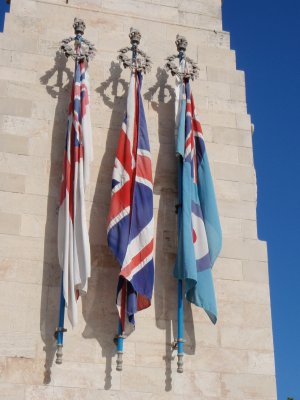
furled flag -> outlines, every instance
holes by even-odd
[[[129,90],[127,101],[127,112],[121,130],[112,178],[112,193],[107,232],[109,246],[121,267],[117,289],[117,304],[123,331],[125,330],[125,322],[128,321],[134,325],[134,313],[150,306],[153,288],[154,274],[153,251],[153,189],[151,159],[149,141],[141,94],[142,75],[139,71],[131,74]]]
[[[89,180],[90,171],[89,166],[92,159],[92,136],[89,103],[89,87],[87,69],[87,64],[83,61],[75,63],[75,72],[69,109],[61,189],[58,228],[58,250],[59,262],[63,272],[63,294],[68,311],[68,315],[72,326],[76,325],[78,319],[76,302],[79,295],[86,293],[91,270],[90,249],[88,233],[86,222],[85,201],[85,188]]]
[[[213,323],[217,322],[217,309],[211,268],[220,252],[222,241],[222,236],[213,184],[208,161],[201,125],[196,115],[194,101],[191,91],[189,79],[177,82],[176,93],[176,104],[177,152],[179,158],[179,175],[178,240],[178,251],[174,273],[176,278],[184,281],[186,300],[204,309]]]

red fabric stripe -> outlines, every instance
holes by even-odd
[[[131,182],[126,182],[120,190],[113,194],[111,201],[111,205],[109,214],[108,219],[108,224],[123,210],[127,207],[131,205],[131,193],[130,188]]]
[[[134,256],[129,264],[121,270],[121,275],[126,278],[130,275],[133,270],[147,257],[152,253],[153,249],[153,238],[150,243],[147,245],[135,256]]]
[[[144,178],[152,182],[152,170],[151,161],[149,157],[138,155],[137,158],[137,170],[136,172],[137,176]]]

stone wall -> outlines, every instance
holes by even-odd
[[[0,302],[0,398],[4,400],[133,399],[270,400],[276,400],[275,379],[266,244],[258,240],[256,225],[256,181],[253,159],[250,117],[247,113],[244,73],[236,70],[235,52],[230,49],[229,34],[222,31],[221,0],[69,0],[69,5],[63,0],[12,0],[11,11],[6,18],[4,33],[0,37],[0,114],[1,147],[0,170],[0,233],[1,237]],[[114,157],[125,106],[130,72],[121,70],[116,60],[117,50],[129,43],[128,35],[130,26],[140,29],[142,34],[141,47],[153,58],[152,72],[145,77],[143,91],[153,159],[156,242],[155,255],[156,267],[154,300],[151,308],[138,315],[136,331],[125,341],[124,368],[122,373],[116,371],[116,349],[112,341],[117,329],[115,298],[118,267],[107,247],[105,228],[110,196],[110,183]],[[176,247],[176,221],[174,211],[176,200],[176,160],[174,154],[174,79],[162,70],[166,56],[176,51],[174,41],[177,33],[185,35],[189,42],[188,55],[196,60],[200,67],[200,78],[193,83],[193,90],[204,132],[216,189],[224,239],[223,249],[214,269],[220,319],[216,326],[212,325],[202,310],[185,305],[185,373],[176,373],[176,354],[171,351],[170,344],[176,336],[176,283],[172,276]],[[67,60],[57,52],[60,40],[72,34],[72,24],[75,16],[84,18],[87,26],[86,37],[95,43],[98,50],[96,58],[90,63],[92,113],[95,158],[92,167],[92,177],[87,196],[88,221],[93,265],[88,295],[79,302],[80,323],[73,331],[67,322],[68,331],[65,337],[63,365],[54,364],[55,348],[53,333],[57,324],[60,277],[56,247],[57,211],[67,113],[74,62]]]

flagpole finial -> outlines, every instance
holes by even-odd
[[[71,57],[75,61],[79,62],[84,60],[87,62],[95,56],[96,50],[95,46],[89,41],[83,37],[86,26],[84,20],[75,17],[73,25],[75,36],[67,38],[62,40],[60,47],[61,51],[64,53],[67,58]],[[71,47],[69,43],[74,42],[74,48]]]
[[[181,79],[191,79],[193,80],[198,78],[199,74],[199,68],[196,62],[190,58],[186,56],[186,51],[188,44],[187,38],[181,35],[177,34],[175,42],[177,48],[178,54],[170,55],[172,56],[167,57],[167,62],[165,65],[165,69],[171,72],[172,76],[176,75]],[[180,68],[175,64],[175,59],[179,59],[179,63],[180,62],[185,59],[185,65],[183,73]]]
[[[152,63],[150,57],[146,53],[139,49],[139,45],[141,40],[141,34],[139,30],[135,28],[131,27],[130,30],[129,36],[131,44],[131,47],[128,46],[121,49],[119,51],[118,59],[125,69],[128,68],[133,72],[138,71],[145,73],[150,71]],[[129,51],[133,52],[131,58],[126,55]]]

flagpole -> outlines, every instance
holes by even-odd
[[[61,291],[60,300],[59,321],[58,326],[56,329],[55,335],[57,342],[56,363],[57,364],[62,364],[62,360],[63,352],[62,350],[63,346],[63,333],[67,331],[64,327],[65,307],[65,301],[63,291],[63,274],[62,272],[61,283]]]
[[[77,63],[83,61],[88,62],[95,54],[96,50],[93,44],[83,37],[86,26],[82,19],[75,18],[73,25],[75,36],[73,37],[69,37],[61,41],[60,50],[65,54],[66,58],[71,57],[75,62],[75,69],[77,64]],[[65,312],[66,304],[64,296],[64,287],[63,283],[64,279],[64,273],[62,270],[61,281],[60,304],[59,312],[59,316],[58,327],[57,327],[54,335],[56,339],[57,344],[56,359],[56,364],[62,364],[62,360],[63,352],[62,350],[63,346],[64,332],[68,331],[64,327]],[[69,45],[74,41],[74,49]]]
[[[177,34],[175,43],[177,47],[178,54],[167,57],[167,63],[165,66],[166,70],[171,72],[172,76],[177,76],[181,82],[191,79],[193,80],[198,77],[198,68],[195,62],[191,59],[186,57],[186,50],[188,43],[185,37],[178,35]],[[183,294],[183,280],[178,278],[178,287],[177,320],[177,339],[172,346],[174,350],[177,349],[177,373],[183,373],[183,367],[184,345],[185,342],[184,337],[184,317]],[[182,194],[182,161],[180,159],[178,169],[178,204],[176,208],[176,211],[178,215],[178,244],[180,239],[179,237],[180,233],[182,212],[182,201],[183,203]],[[179,69],[174,61],[178,58],[179,60]],[[185,61],[184,68],[180,67],[183,59]]]
[[[128,68],[132,71],[130,72],[137,74],[138,71],[141,71],[145,73],[151,69],[151,64],[150,57],[145,53],[139,49],[140,39],[141,41],[141,35],[140,31],[136,29],[131,27],[129,35],[131,47],[126,47],[119,50],[118,60],[122,64],[125,69]],[[126,281],[125,281],[121,290],[121,308],[120,315],[118,325],[118,333],[114,340],[116,344],[117,348],[117,352],[116,371],[122,371],[123,367],[123,348],[125,336],[124,332],[125,330],[125,326],[127,303],[127,285]],[[131,58],[125,55],[129,51],[131,51]]]

